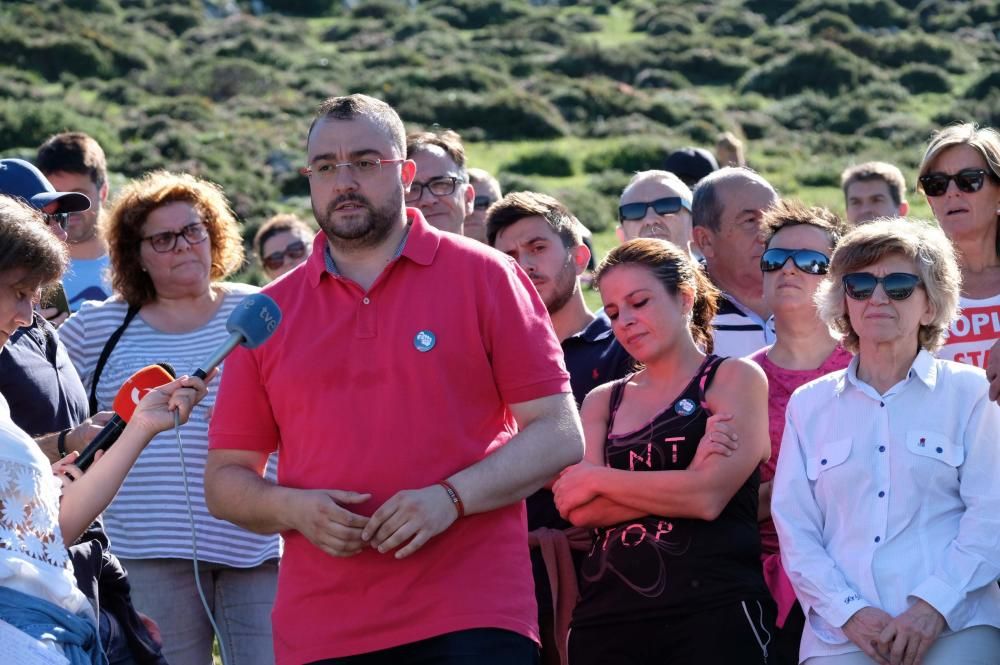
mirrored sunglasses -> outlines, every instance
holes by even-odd
[[[780,270],[790,257],[798,270],[813,275],[822,275],[828,273],[830,261],[829,257],[822,253],[814,250],[801,249],[770,248],[761,255],[760,266],[762,272],[772,272]]]
[[[881,278],[867,272],[858,272],[844,275],[842,279],[846,294],[853,299],[861,301],[871,298],[877,285],[881,283],[886,296],[893,300],[900,301],[909,298],[915,289],[922,282],[917,275],[906,273],[891,273]]]

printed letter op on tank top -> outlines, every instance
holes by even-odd
[[[759,471],[756,467],[715,521],[654,515],[594,530],[594,542],[580,570],[581,599],[573,613],[573,626],[602,625],[661,617],[669,618],[752,599],[770,599],[762,576],[757,518]],[[606,436],[605,464],[612,468],[637,472],[686,469],[693,460],[709,416],[704,395],[724,357],[708,356],[682,393],[648,423],[632,432]],[[630,376],[617,381],[611,391],[608,432],[613,431],[615,416]]]

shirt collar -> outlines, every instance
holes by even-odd
[[[931,390],[936,386],[937,366],[933,357],[927,350],[921,348],[911,365],[904,382],[916,378]],[[834,391],[837,396],[843,393],[848,384],[863,391],[868,385],[857,377],[857,369],[860,359],[860,355],[856,354],[852,359],[846,370],[839,379]]]
[[[408,228],[394,254],[394,258],[404,257],[420,265],[428,266],[432,263],[444,232],[437,229],[428,224],[418,209],[406,208]],[[308,260],[307,273],[310,285],[316,287],[325,276],[339,276],[332,258],[329,254],[326,235],[321,231],[313,241],[313,251]]]
[[[595,318],[582,330],[567,338],[568,339],[580,339],[586,342],[591,343],[602,341],[613,335],[609,319],[602,309],[595,313]]]

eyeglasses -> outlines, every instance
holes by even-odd
[[[273,271],[281,268],[284,264],[286,257],[295,260],[302,258],[306,253],[306,244],[302,241],[295,241],[287,245],[284,250],[274,252],[262,258],[262,262],[265,268]]]
[[[488,209],[490,205],[496,201],[488,196],[475,196],[474,201],[474,210],[484,210]]]
[[[983,185],[988,171],[981,169],[965,169],[954,174],[934,173],[923,175],[918,178],[925,194],[930,197],[936,197],[944,195],[947,191],[950,181],[954,180],[957,187],[961,192],[972,193],[979,191]]]
[[[437,197],[446,196],[452,194],[456,190],[457,184],[465,181],[461,178],[450,176],[442,176],[430,180],[425,183],[421,183],[417,181],[412,182],[408,191],[405,196],[405,201],[410,203],[419,201],[423,194],[425,188],[433,195]]]
[[[763,253],[760,262],[760,268],[762,272],[774,272],[780,270],[790,257],[797,269],[805,273],[815,275],[828,274],[830,258],[822,253],[814,250],[800,249],[770,248]]]
[[[45,220],[48,225],[57,224],[64,231],[67,227],[68,221],[71,213],[42,213]]]
[[[886,296],[893,300],[900,301],[909,298],[915,289],[922,282],[918,276],[907,273],[891,273],[881,278],[867,272],[845,274],[842,279],[846,294],[853,299],[861,301],[871,298],[877,285],[881,283]]]
[[[183,236],[189,245],[199,244],[208,238],[208,231],[206,226],[201,222],[195,222],[184,227],[180,230],[176,232],[170,231],[166,231],[158,233],[142,238],[143,241],[149,241],[154,251],[161,253],[169,252],[175,249],[178,237]]]
[[[400,163],[405,159],[360,158],[346,162],[338,163],[326,161],[316,161],[313,165],[302,167],[299,171],[301,175],[325,182],[334,178],[339,167],[347,167],[350,173],[356,177],[368,177],[380,172],[382,165]]]
[[[680,197],[673,196],[658,199],[648,202],[636,202],[623,205],[618,208],[620,221],[637,221],[642,219],[645,215],[648,208],[652,207],[655,212],[660,215],[674,214],[678,212],[683,208],[691,211],[691,201]]]

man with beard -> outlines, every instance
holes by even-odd
[[[777,193],[767,181],[753,170],[743,167],[726,167],[707,175],[695,188],[692,208],[693,238],[705,261],[705,268],[710,278],[722,293],[718,303],[718,311],[712,323],[714,336],[714,353],[721,356],[743,357],[775,342],[774,326],[770,310],[763,297],[763,281],[759,258],[763,253],[760,224],[763,213],[777,201]]]
[[[107,199],[109,190],[105,154],[101,147],[93,138],[82,132],[68,132],[52,136],[37,149],[36,165],[56,190],[67,192],[77,192],[86,195],[91,201],[90,210],[69,214],[66,231],[71,263],[62,280],[71,311],[77,311],[84,300],[105,300],[113,293],[108,272],[109,262],[107,245],[97,232],[103,206]]]
[[[406,205],[420,209],[427,222],[438,229],[461,235],[464,231],[464,221],[474,210],[475,191],[469,181],[465,152],[459,135],[455,131],[448,130],[440,132],[421,132],[410,134],[406,141],[406,157],[416,165],[416,176],[410,184],[405,197]]]
[[[531,192],[515,192],[508,195],[492,206],[486,220],[487,237],[489,244],[515,259],[531,280],[546,306],[555,332],[561,343],[575,399],[579,407],[588,392],[598,385],[624,376],[631,368],[631,359],[614,337],[608,318],[603,312],[595,314],[587,307],[580,285],[580,276],[587,267],[591,254],[583,239],[585,229],[562,203],[548,195]],[[532,549],[532,562],[542,641],[542,663],[559,663],[559,653],[555,636],[555,621],[550,580],[539,549]],[[572,526],[557,513],[551,490],[543,487],[527,499],[528,529],[565,529]]]
[[[563,468],[582,459],[582,435],[558,344],[541,301],[515,261],[477,242],[433,228],[416,208],[404,208],[404,194],[417,173],[414,163],[404,157],[404,130],[398,115],[387,104],[361,94],[328,99],[320,107],[309,134],[307,167],[313,211],[321,229],[307,264],[263,289],[282,307],[283,319],[270,341],[253,350],[238,348],[228,359],[211,425],[205,496],[212,514],[260,533],[283,533],[285,545],[273,618],[276,663],[354,663],[527,664],[535,661],[538,639],[522,501]],[[269,454],[280,449],[279,484],[270,484],[260,477]]]
[[[692,193],[688,186],[676,175],[668,171],[650,170],[636,173],[621,194],[619,209],[619,225],[616,230],[619,241],[623,243],[636,238],[658,238],[672,242],[691,253],[692,249]]]

